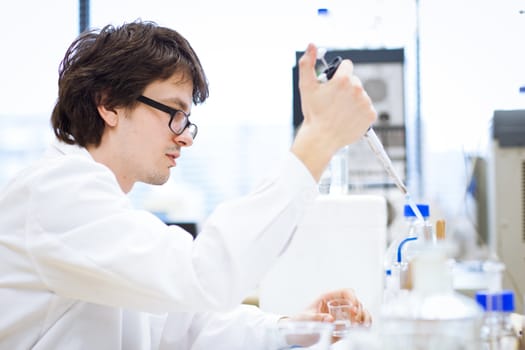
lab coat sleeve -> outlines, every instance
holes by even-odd
[[[290,153],[278,172],[248,196],[222,205],[213,213],[196,240],[180,228],[167,226],[150,213],[132,208],[127,197],[121,192],[112,173],[105,167],[88,159],[73,156],[66,161],[58,160],[43,170],[35,172],[30,185],[30,199],[27,208],[27,220],[24,230],[26,247],[39,277],[48,289],[61,296],[106,305],[157,313],[179,311],[227,310],[239,304],[245,296],[255,289],[258,282],[287,245],[307,205],[313,201],[317,192],[314,180],[301,162]]]
[[[262,350],[275,349],[278,341],[274,335],[280,315],[265,313],[253,305],[241,305],[230,311],[221,313],[207,312],[193,314],[190,319],[184,315],[176,314],[169,314],[162,334],[160,350],[186,349],[191,350],[207,350],[211,349],[218,350]],[[184,320],[191,320],[187,331],[182,335],[179,329]]]

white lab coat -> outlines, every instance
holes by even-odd
[[[179,349],[204,350],[265,349],[267,329],[279,316],[262,314],[256,307],[239,306],[240,301],[256,288],[258,282],[286,247],[304,210],[317,194],[315,181],[299,160],[290,153],[277,172],[248,197],[223,204],[212,214],[195,241],[179,227],[168,226],[148,212],[134,209],[120,188],[113,173],[105,166],[94,161],[85,149],[56,142],[41,161],[19,174],[0,194],[0,349],[25,349],[52,350]]]

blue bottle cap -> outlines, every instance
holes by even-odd
[[[317,14],[320,16],[327,16],[329,13],[329,9],[327,8],[318,8],[317,10]]]
[[[476,300],[478,304],[482,306],[485,311],[512,312],[513,312],[515,308],[514,299],[514,295],[513,291],[509,290],[503,290],[503,291],[492,293],[485,291],[478,291],[476,294]],[[487,303],[490,299],[490,305]]]
[[[425,204],[418,204],[416,205],[420,212],[422,216],[426,218],[429,217],[429,205]],[[407,217],[415,217],[416,215],[410,206],[411,205],[405,204],[404,209],[404,216]]]
[[[521,94],[522,93],[525,93],[525,86],[521,86],[519,90]]]

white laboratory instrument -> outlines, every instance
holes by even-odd
[[[387,211],[385,197],[377,195],[359,195],[320,195],[305,213],[297,228],[291,244],[276,262],[274,266],[266,275],[260,285],[258,292],[260,309],[281,314],[296,314],[301,312],[316,298],[327,291],[342,288],[352,288],[371,314],[373,319],[378,319],[383,297],[383,259],[386,245]]]
[[[489,230],[488,235],[491,251],[497,255],[506,268],[503,280],[503,287],[514,290],[520,296],[525,294],[525,157],[525,110],[496,110],[493,118],[492,141],[489,158],[488,187],[488,195],[487,200],[489,220]],[[516,298],[517,310],[523,310],[523,298]]]

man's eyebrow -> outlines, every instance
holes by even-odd
[[[178,108],[181,109],[186,112],[187,110],[188,112],[189,108],[188,104],[181,99],[177,97],[172,97],[174,98],[167,98],[163,100],[165,101],[163,102],[177,105]]]

